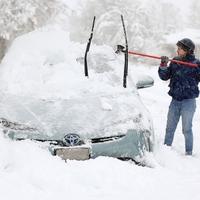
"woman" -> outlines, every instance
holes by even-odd
[[[182,117],[182,130],[185,140],[185,155],[192,155],[193,147],[193,141],[192,122],[193,118],[196,108],[196,100],[195,98],[199,96],[198,84],[200,80],[200,60],[196,59],[194,53],[195,45],[191,39],[185,38],[177,42],[177,54],[179,55],[172,60],[178,60],[193,63],[199,64],[199,67],[190,67],[183,64],[179,64],[172,62],[168,65],[168,57],[164,56],[161,57],[161,61],[160,66],[158,71],[159,77],[163,80],[170,80],[169,85],[170,89],[168,93],[172,98],[169,108],[167,119],[167,123],[164,144],[170,146],[171,146],[173,141],[174,135],[180,116]]]

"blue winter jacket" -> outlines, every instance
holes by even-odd
[[[195,63],[199,65],[199,67],[191,67],[181,64],[174,63],[170,62],[169,67],[159,67],[158,74],[159,72],[159,77],[163,80],[167,80],[171,79],[169,85],[170,89],[168,93],[172,98],[176,100],[181,101],[185,99],[190,99],[195,98],[199,96],[199,91],[198,84],[200,81],[200,60],[196,59],[194,55],[187,55],[184,59],[180,59],[180,57],[176,57],[172,59],[177,60],[179,60],[187,62]]]

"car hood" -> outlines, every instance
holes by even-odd
[[[93,95],[85,94],[85,96],[68,99],[56,99],[52,100],[48,99],[38,99],[6,94],[2,95],[0,103],[0,109],[1,117],[5,118],[9,120],[24,124],[37,129],[37,133],[33,132],[25,133],[21,132],[17,133],[22,137],[26,137],[36,139],[62,139],[67,133],[77,133],[83,138],[91,138],[109,136],[123,134],[129,129],[151,129],[150,119],[138,97],[137,93],[129,93],[125,91],[121,91],[121,93],[111,95],[99,94]]]

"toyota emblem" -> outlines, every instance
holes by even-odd
[[[67,146],[74,146],[79,145],[81,140],[80,141],[80,136],[78,134],[72,133],[68,133],[70,134],[65,135],[63,141]]]

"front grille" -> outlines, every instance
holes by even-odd
[[[105,137],[93,138],[91,139],[91,143],[101,143],[115,140],[119,139],[125,136],[124,134],[122,135],[111,136]]]

